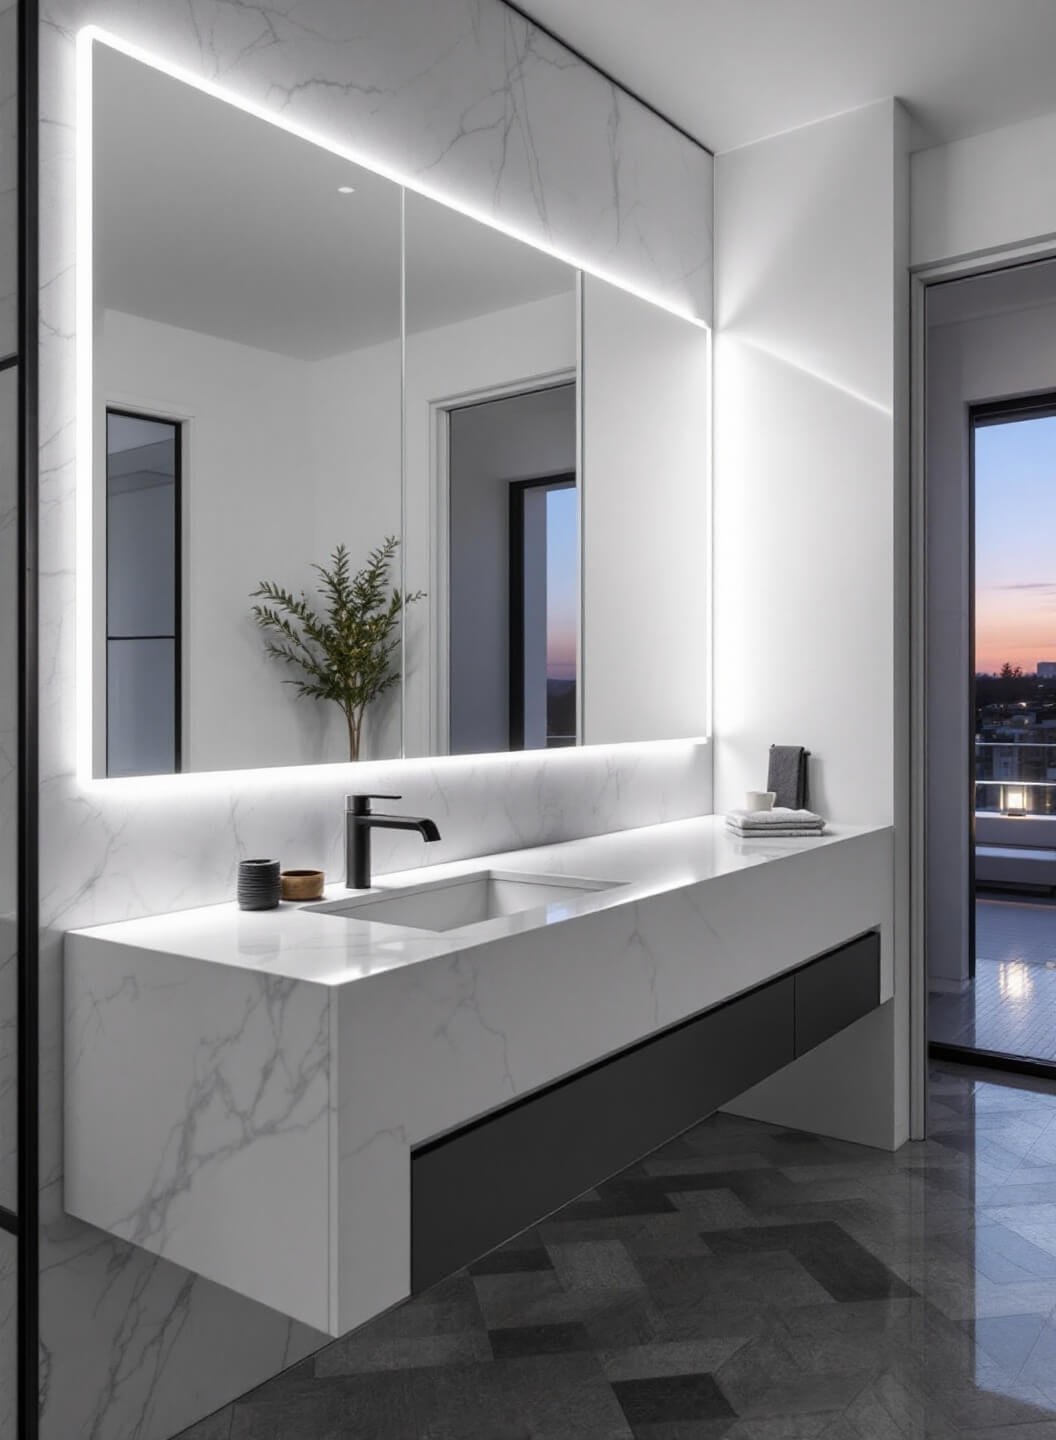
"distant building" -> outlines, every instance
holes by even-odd
[[[1037,663],[1037,677],[1043,679],[1056,679],[1056,661],[1041,661]]]

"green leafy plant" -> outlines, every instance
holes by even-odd
[[[399,681],[399,670],[393,667],[400,643],[399,620],[406,606],[424,597],[424,591],[405,595],[396,586],[390,590],[390,572],[399,542],[392,535],[371,552],[364,567],[352,574],[346,545],[340,544],[332,553],[330,566],[314,565],[325,608],[320,614],[302,590],[298,596],[273,581],[262,581],[249,598],[261,601],[252,607],[253,618],[265,633],[267,654],[301,670],[304,676],[282,682],[296,686],[299,695],[337,703],[346,719],[350,760],[359,760],[364,715],[369,705]]]

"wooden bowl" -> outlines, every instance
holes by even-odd
[[[296,869],[281,871],[281,896],[284,901],[307,901],[321,898],[324,894],[325,876],[324,871],[311,869]]]

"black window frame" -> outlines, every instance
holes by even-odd
[[[175,437],[173,555],[173,634],[112,636],[110,632],[109,597],[109,484],[107,479],[104,523],[105,551],[105,637],[106,671],[104,678],[105,711],[104,774],[111,779],[110,769],[109,647],[113,640],[173,640],[174,692],[173,769],[158,774],[179,774],[183,772],[183,497],[185,436],[186,422],[180,419],[122,405],[106,404],[103,421],[108,431],[111,415],[172,427]]]

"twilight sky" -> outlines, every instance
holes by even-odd
[[[1006,659],[1032,674],[1040,660],[1056,660],[1056,418],[1037,418],[981,427],[975,431],[976,645],[976,672],[995,673]]]
[[[553,679],[573,679],[576,674],[577,626],[579,606],[577,488],[571,487],[547,492],[547,675]]]

